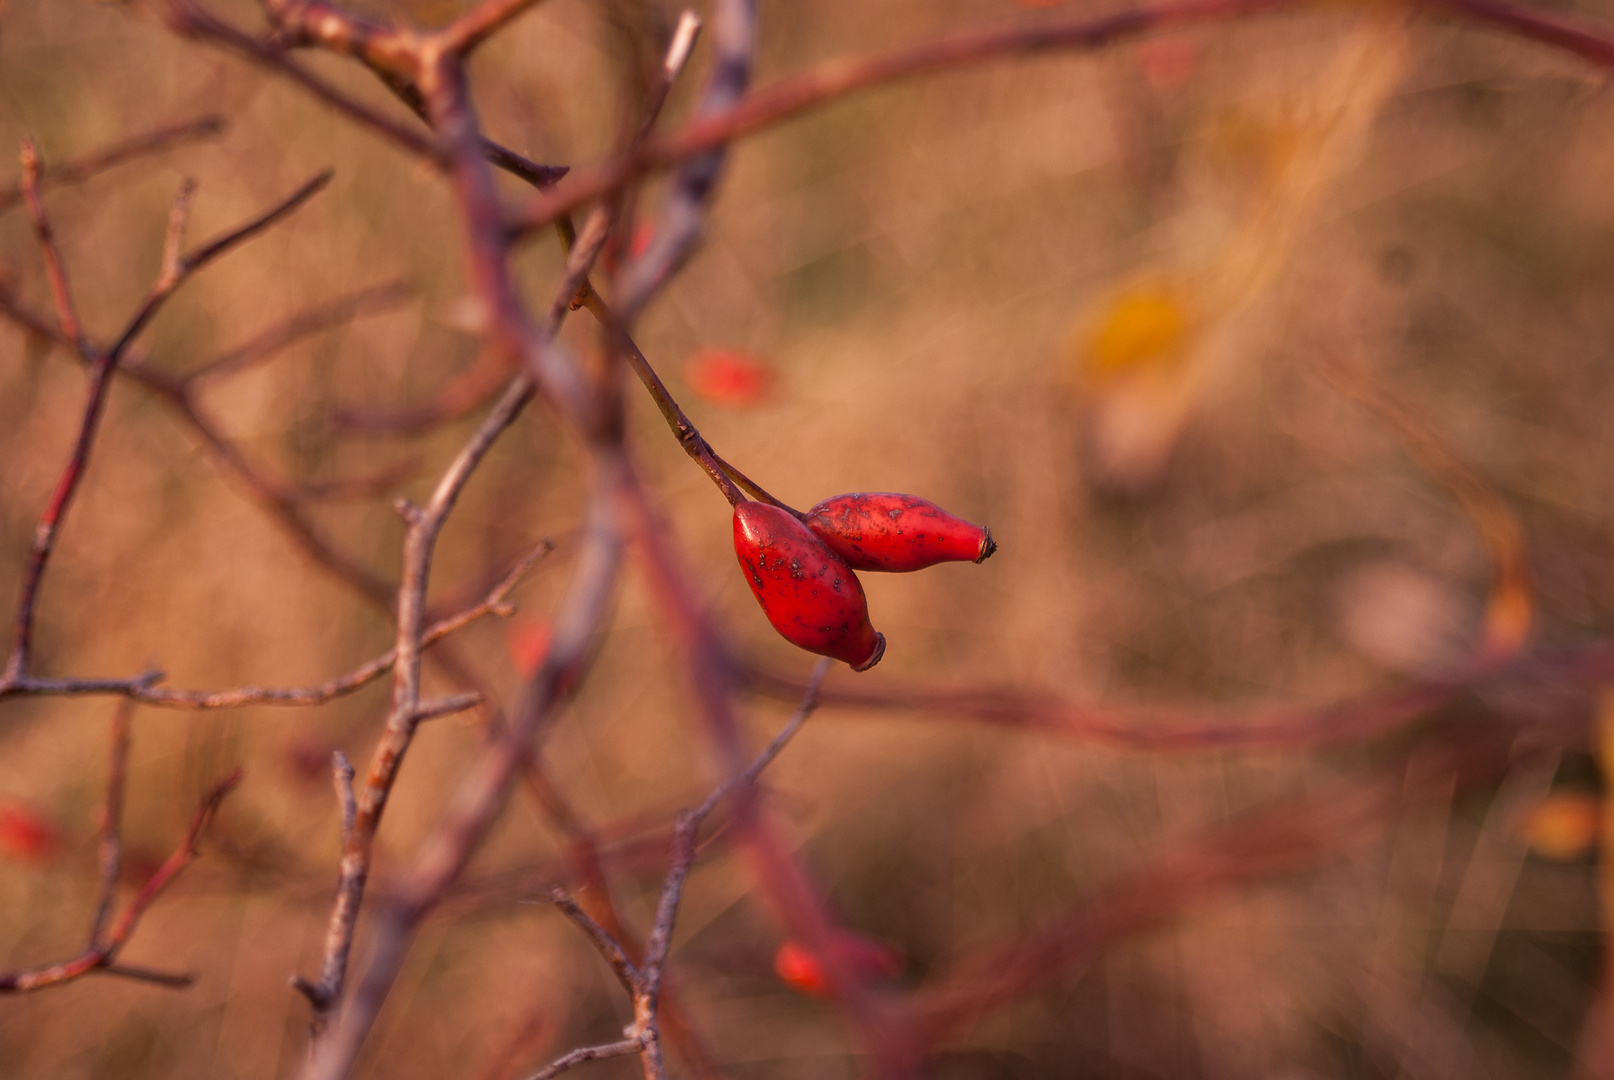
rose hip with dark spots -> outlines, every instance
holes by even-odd
[[[870,626],[865,596],[858,580],[847,564],[790,513],[763,503],[743,502],[734,508],[734,548],[751,589],[774,628],[790,642],[808,651],[841,660],[861,671],[873,666],[883,655],[886,640]]]
[[[983,561],[997,549],[989,530],[949,514],[932,503],[912,495],[893,493],[850,493],[827,499],[808,511],[807,522],[810,529],[852,569],[892,572],[910,572],[948,561]]]

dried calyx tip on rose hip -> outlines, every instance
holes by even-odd
[[[809,510],[805,520],[809,528],[853,569],[889,572],[910,572],[948,561],[982,562],[997,549],[989,530],[950,514],[925,499],[901,493],[849,493],[828,499]]]
[[[866,601],[860,582],[844,561],[791,513],[768,504],[745,501],[735,506],[733,521],[735,551],[752,591],[774,628],[789,641],[805,650],[846,662],[859,672],[878,664],[885,651],[885,638],[870,626]]]

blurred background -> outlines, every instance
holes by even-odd
[[[1002,549],[987,563],[863,579],[887,658],[869,675],[833,670],[829,688],[1010,686],[1083,701],[1215,711],[1337,701],[1450,665],[1474,648],[1491,571],[1482,539],[1377,418],[1318,374],[1330,362],[1365,370],[1499,492],[1526,527],[1542,648],[1583,645],[1613,626],[1614,104],[1602,75],[1574,58],[1445,19],[1372,5],[1324,7],[1172,32],[1099,52],[1003,61],[858,95],[736,145],[699,253],[645,316],[636,339],[716,449],[793,506],[849,491],[913,491],[992,529]],[[193,242],[249,217],[329,166],[329,191],[186,286],[141,339],[155,369],[192,372],[298,313],[362,294],[350,317],[196,387],[196,409],[250,468],[301,493],[319,533],[381,580],[394,581],[402,532],[391,498],[424,495],[480,413],[414,432],[376,431],[375,419],[426,405],[479,355],[446,187],[417,163],[235,56],[172,36],[151,7],[84,0],[6,0],[0,8],[0,147],[31,137],[57,163],[162,125],[218,114],[227,126],[46,196],[85,322],[98,339],[116,332],[156,274],[168,202],[183,176],[197,179]],[[1589,748],[1535,758],[1495,787],[1430,802],[1318,868],[1209,901],[958,1032],[933,1059],[938,1077],[1543,1077],[1575,1074],[1601,962],[1599,769]],[[1372,769],[1388,750],[1151,754],[938,715],[833,709],[819,713],[767,775],[775,815],[846,925],[892,951],[895,986],[916,986],[972,947],[1023,931],[1232,812]],[[126,826],[131,886],[176,844],[202,791],[237,763],[248,770],[192,868],[144,920],[124,958],[198,975],[184,992],[102,977],[0,1002],[0,1074],[18,1077],[277,1078],[301,1065],[308,1008],[286,979],[316,972],[339,851],[330,752],[367,762],[386,711],[385,682],[316,710],[136,711]],[[97,451],[41,595],[37,667],[47,675],[120,675],[158,665],[178,687],[316,684],[388,648],[387,615],[315,562],[167,402],[125,379],[114,386]],[[568,878],[564,840],[530,797],[518,796],[457,896],[424,930],[361,1063],[362,1076],[518,1078],[580,1043],[615,1040],[631,1015],[608,971],[572,927],[534,899]],[[624,921],[648,930],[670,813],[709,790],[713,767],[643,577],[629,569],[588,684],[545,744],[546,771],[606,841],[606,868]],[[0,706],[0,967],[34,966],[78,951],[95,900],[95,843],[112,701],[11,699]],[[516,591],[517,616],[484,621],[452,638],[453,656],[508,700],[541,650],[576,556],[582,490],[576,446],[536,407],[497,445],[442,537],[432,602],[455,610],[544,537],[557,545]],[[730,1077],[854,1077],[858,1050],[832,1007],[775,972],[780,937],[740,861],[719,844],[692,876],[673,961],[679,1003],[716,1064]],[[678,9],[649,0],[551,0],[477,54],[473,83],[489,135],[542,162],[584,164],[610,152]],[[85,377],[66,352],[0,318],[0,612],[12,609],[32,530],[74,437]],[[633,445],[698,585],[737,647],[767,669],[802,680],[812,664],[769,629],[734,566],[728,508],[635,392]],[[763,0],[757,81],[989,21],[1111,9],[997,0]],[[378,891],[430,826],[478,745],[478,716],[430,723],[418,737],[378,839]],[[0,287],[22,307],[48,313],[49,295],[25,210],[0,213]],[[519,259],[534,305],[546,304],[561,257],[545,235]],[[329,56],[307,64],[360,98],[403,115],[363,71]],[[375,0],[369,13],[437,24],[462,9],[457,0]],[[709,56],[701,46],[662,123],[686,117]],[[790,710],[760,698],[744,708],[759,746]],[[1508,704],[1472,695],[1450,708],[1447,723],[1477,723]],[[259,29],[255,4],[215,0],[220,16]],[[580,312],[565,333],[581,350],[594,325]],[[598,1076],[636,1075],[624,1060],[584,1065]],[[653,224],[660,186],[648,185],[639,215]]]

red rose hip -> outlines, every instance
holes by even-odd
[[[864,592],[848,565],[791,514],[767,504],[744,501],[734,508],[734,548],[751,589],[774,628],[790,642],[808,651],[844,661],[860,672],[874,666],[884,653],[885,639],[870,626]]]
[[[854,570],[910,572],[948,561],[983,561],[997,549],[989,530],[949,514],[930,502],[912,495],[893,493],[851,493],[827,499],[808,511],[807,523],[811,530]]]

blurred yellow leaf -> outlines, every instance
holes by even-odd
[[[1118,295],[1101,311],[1091,336],[1079,360],[1090,375],[1103,380],[1142,367],[1172,367],[1182,358],[1190,320],[1179,291],[1158,282],[1150,282],[1131,287]]]
[[[1603,802],[1597,797],[1587,793],[1563,792],[1549,795],[1528,811],[1520,824],[1520,833],[1533,852],[1540,857],[1557,861],[1572,861],[1585,857],[1599,839]]]

